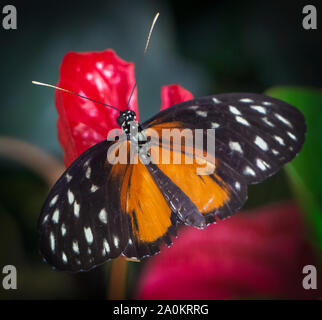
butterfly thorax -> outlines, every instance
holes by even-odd
[[[130,110],[124,110],[126,111],[121,111],[117,119],[117,122],[127,136],[130,141],[138,145],[139,149],[146,142],[146,138],[143,132],[143,128],[141,126],[136,120],[136,114],[134,111]]]
[[[125,133],[128,134],[130,133],[131,123],[131,122],[136,121],[136,114],[134,111],[130,110],[126,110],[124,111],[120,111],[119,115],[117,118],[117,122]]]

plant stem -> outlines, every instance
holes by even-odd
[[[31,144],[15,138],[0,136],[0,156],[16,161],[29,168],[41,176],[47,183],[50,187],[54,184],[65,169],[64,165],[49,154],[41,149]]]
[[[113,300],[124,300],[126,295],[126,278],[128,263],[124,257],[119,257],[112,262],[110,277],[108,293],[108,299]]]

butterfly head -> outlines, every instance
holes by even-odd
[[[121,111],[118,117],[117,118],[117,123],[118,123],[125,133],[129,133],[130,127],[130,123],[134,121],[136,121],[136,114],[134,111],[130,110],[124,110],[126,111]]]

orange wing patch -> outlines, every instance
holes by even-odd
[[[140,162],[138,163],[127,166],[126,170],[120,166],[116,165],[117,169],[119,175],[123,176],[123,180],[120,191],[121,203],[121,210],[129,214],[132,227],[132,231],[135,238],[140,241],[147,242],[153,242],[164,235],[172,224],[170,219],[171,211],[162,194],[155,183],[151,175],[145,166],[145,165]]]
[[[203,150],[198,150],[190,147],[186,148],[184,144],[176,144],[172,141],[167,141],[161,145],[156,144],[151,146],[151,152],[152,160],[160,169],[165,174],[188,196],[202,214],[207,214],[224,206],[230,199],[230,193],[229,188],[221,178],[216,174],[215,170],[216,162],[215,157],[201,158],[197,155],[203,154]],[[213,169],[213,173],[208,175],[198,175],[196,171],[206,165]],[[179,160],[181,164],[175,164]]]
[[[159,189],[145,165],[139,162],[140,163],[132,165],[129,187],[127,193],[126,201],[124,202],[125,210],[131,216],[132,228],[134,235],[141,241],[152,242],[163,236],[171,225],[172,224],[170,219],[171,211],[167,203]]]
[[[185,193],[196,206],[201,213],[206,214],[223,206],[230,198],[228,189],[220,177],[218,177],[215,173],[211,175],[197,175],[196,171],[199,165],[195,163],[191,164],[157,164],[160,169]]]
[[[158,143],[160,139],[156,139],[151,145],[150,151],[152,160],[164,174],[168,176],[190,199],[196,206],[201,213],[205,215],[222,207],[230,200],[230,192],[229,188],[223,180],[217,175],[215,171],[216,162],[215,158],[207,158],[207,164],[214,169],[213,173],[209,175],[197,175],[197,169],[204,166],[205,158],[199,159],[197,154],[203,154],[196,152],[196,148],[188,148],[172,141],[168,141],[162,145]],[[143,242],[153,242],[164,235],[172,224],[171,219],[171,210],[146,166],[139,161],[135,164],[123,165],[114,165],[112,171],[112,175],[116,175],[122,182],[120,186],[121,206],[122,211],[129,215],[133,234],[136,239]],[[174,128],[181,123],[169,124],[154,129],[158,131],[165,128]],[[180,164],[174,164],[172,160],[175,159],[180,159]],[[172,161],[169,163],[164,163],[164,157]]]
[[[129,215],[132,226],[132,232],[137,240],[145,242],[153,242],[164,235],[172,224],[170,219],[171,211],[167,203],[151,175],[145,165],[138,161],[138,163],[132,164],[114,164],[111,170],[111,179],[115,179],[115,186],[120,189],[120,200],[121,210]],[[120,143],[118,149],[127,148],[128,160],[133,160],[133,155],[130,155],[130,141],[125,141]]]

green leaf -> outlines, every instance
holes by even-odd
[[[304,115],[306,119],[307,129],[306,139],[303,148],[299,154],[291,163],[286,166],[286,170],[291,182],[291,184],[297,200],[306,214],[306,217],[315,233],[314,239],[317,243],[318,247],[322,248],[322,169],[321,171],[322,162],[322,91],[317,89],[297,87],[277,87],[266,91],[267,95],[280,99],[297,107]]]

